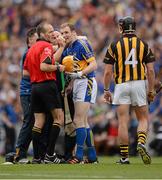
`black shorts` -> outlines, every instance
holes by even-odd
[[[60,92],[59,92],[55,81],[44,81],[46,82],[34,83],[32,85],[32,89],[31,100],[32,108],[33,112],[37,113],[41,113],[43,112],[50,111],[56,108],[62,108],[61,97],[61,96]]]

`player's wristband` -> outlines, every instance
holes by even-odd
[[[149,91],[149,94],[154,94],[152,95],[156,94],[155,91]]]
[[[109,88],[106,89],[105,87],[104,90],[106,92],[110,90]]]
[[[56,66],[57,66],[57,70],[60,71],[60,67],[58,63]]]

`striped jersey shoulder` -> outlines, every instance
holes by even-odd
[[[116,39],[112,42],[111,43],[108,48],[109,50],[111,48],[112,51],[114,51],[118,42],[122,39],[121,38],[117,38],[119,39]]]
[[[131,35],[126,35],[121,37],[117,40],[112,43],[109,47],[105,58],[105,63],[110,64],[114,64],[115,62],[115,67],[114,71],[115,75],[115,80],[117,84],[129,81],[136,80],[144,80],[146,79],[145,68],[144,63],[147,63],[153,61],[153,58],[151,59],[152,52],[151,51],[148,47],[147,43],[146,43],[135,35],[133,34],[134,35],[129,34]]]
[[[92,49],[90,43],[87,39],[78,39],[77,42],[78,40],[78,44],[80,44],[80,46],[84,48],[86,52],[92,51]]]
[[[103,61],[105,64],[114,64],[116,60],[115,51],[116,53],[116,44],[121,40],[119,38],[117,39],[110,43],[110,44],[107,49],[106,54]]]
[[[84,39],[80,39],[77,41],[81,44],[80,45],[79,51],[84,60],[86,60],[88,62],[92,61],[93,59],[94,61],[94,52],[91,45],[89,44],[88,40]]]

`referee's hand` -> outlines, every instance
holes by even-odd
[[[64,72],[65,68],[65,66],[60,64],[56,66],[59,66],[57,68],[60,72]]]
[[[104,98],[105,102],[111,104],[112,102],[112,95],[110,91],[108,90],[104,90]]]

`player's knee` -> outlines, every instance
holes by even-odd
[[[86,127],[86,126],[83,120],[81,119],[74,118],[74,121],[73,121],[76,127],[76,128],[85,127]]]

